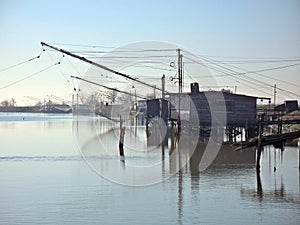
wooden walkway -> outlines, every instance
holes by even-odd
[[[257,154],[256,167],[259,172],[260,168],[260,159],[263,146],[272,145],[276,148],[283,148],[283,143],[289,140],[292,140],[300,137],[300,130],[292,132],[282,133],[282,125],[285,124],[300,124],[300,120],[278,120],[274,121],[270,120],[265,121],[264,119],[264,115],[261,115],[261,118],[258,124],[258,136],[254,138],[248,140],[244,142],[240,142],[236,147],[236,150],[240,150],[246,148],[254,146],[257,146]],[[278,127],[278,134],[267,135],[265,136],[263,135],[264,127],[270,125],[277,125]],[[300,168],[300,151],[299,153],[299,170]]]
[[[273,144],[275,145],[279,143],[282,143],[286,141],[295,139],[300,137],[300,129],[299,131],[291,132],[280,134],[275,134],[263,136],[261,138],[261,146],[273,145]],[[246,141],[238,143],[235,143],[236,147],[235,150],[240,150],[251,147],[256,146],[258,146],[258,143],[259,137],[255,137]]]

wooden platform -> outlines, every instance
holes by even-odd
[[[300,129],[299,131],[291,132],[280,134],[275,134],[264,136],[261,137],[261,146],[273,145],[277,145],[286,141],[295,139],[300,137]],[[237,147],[234,149],[239,150],[255,146],[258,146],[258,141],[259,137],[255,137],[246,141],[233,144]]]

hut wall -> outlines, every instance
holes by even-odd
[[[226,106],[227,120],[227,125],[230,126],[241,127],[248,126],[252,126],[256,124],[256,98],[248,96],[225,93],[224,96]]]
[[[220,118],[226,116],[227,120],[227,126],[238,127],[254,126],[256,123],[256,99],[257,98],[243,95],[238,95],[230,93],[215,92],[211,92],[200,92],[192,95],[186,94],[187,97],[180,96],[181,100],[181,114],[186,111],[187,105],[189,105],[189,119],[190,123],[194,126],[198,126],[199,123],[201,127],[202,126],[210,126],[212,118],[211,112],[213,112],[213,117]],[[171,98],[173,103],[177,108],[179,96],[175,94]],[[182,119],[186,117],[182,117]]]

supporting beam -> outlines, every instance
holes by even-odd
[[[262,147],[263,149],[262,142],[263,126],[262,121],[263,123],[264,118],[264,114],[262,114],[260,120],[259,124],[258,139],[257,152],[256,169],[258,173],[260,170],[260,162]]]
[[[298,158],[299,168],[300,171],[300,137],[298,140],[298,149],[299,149],[298,154],[299,160]],[[299,181],[300,183],[300,180]]]
[[[63,49],[58,48],[48,44],[44,42],[41,42],[41,45],[53,49],[62,53],[78,59],[87,63],[103,69],[110,72],[123,77],[129,80],[131,80],[141,84],[155,89],[158,90],[162,91],[162,90],[154,85],[149,84],[138,79],[139,78],[134,78],[131,76],[127,74],[119,72],[105,66],[90,60],[86,58],[75,54],[70,52]]]

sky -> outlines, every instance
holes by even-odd
[[[61,59],[62,55],[47,49],[39,58],[10,69],[6,68],[37,56],[41,53],[42,48],[39,42],[110,47],[110,49],[138,42],[153,41],[170,43],[198,56],[206,59],[222,61],[226,67],[236,66],[235,71],[259,71],[259,74],[253,73],[248,74],[249,78],[242,80],[238,77],[219,76],[214,78],[218,86],[236,87],[237,93],[273,98],[274,83],[277,87],[277,102],[279,103],[286,99],[300,99],[300,65],[279,69],[260,71],[262,70],[300,63],[300,0],[262,0],[244,1],[240,0],[184,1],[139,1],[135,0],[121,1],[55,1],[34,1],[0,0],[0,102],[6,99],[15,98],[18,105],[35,104],[33,98],[42,99],[48,98],[53,95],[70,100],[78,83],[69,77],[75,73],[84,76],[91,66],[75,59]],[[194,78],[204,88],[209,81],[198,73]],[[219,71],[209,68],[210,74],[219,75],[225,71],[219,67]],[[74,46],[57,44],[67,50],[75,49]],[[62,63],[39,73],[38,72],[60,61]],[[246,63],[256,59],[259,63]],[[31,96],[31,99],[23,96]],[[144,72],[140,69],[139,74]],[[261,80],[261,84],[256,80]]]

